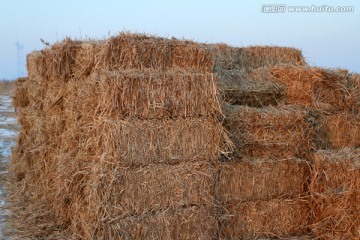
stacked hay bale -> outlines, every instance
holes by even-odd
[[[12,156],[12,176],[8,199],[11,215],[8,220],[8,234],[16,238],[81,239],[233,239],[278,238],[307,239],[310,229],[318,239],[340,238],[359,238],[359,144],[360,76],[341,70],[328,70],[306,66],[300,51],[291,48],[269,47],[234,48],[224,45],[203,45],[192,42],[122,33],[105,41],[74,41],[67,39],[39,52],[30,53],[27,60],[29,77],[18,81],[13,101],[19,115],[20,135]],[[221,124],[222,110],[226,117]],[[230,142],[224,127],[230,134]]]
[[[359,157],[358,150],[360,145],[359,132],[360,80],[358,75],[349,73],[345,70],[328,70],[315,67],[273,66],[274,67],[259,69],[247,74],[252,79],[274,81],[284,83],[287,87],[287,97],[284,104],[296,104],[306,106],[308,110],[308,120],[314,131],[313,142],[317,150],[310,159],[313,163],[311,178],[309,205],[313,214],[311,228],[315,236],[320,239],[360,239],[360,224],[358,220],[360,215],[358,182],[360,170],[358,162]]]
[[[15,96],[15,106],[18,111],[21,124],[20,137],[12,158],[13,174],[10,198],[12,214],[8,229],[13,236],[24,238],[125,239],[210,239],[217,236],[218,228],[215,211],[215,190],[218,153],[224,150],[225,132],[218,119],[221,113],[217,92],[217,85],[213,76],[213,57],[204,45],[186,41],[172,40],[123,33],[104,41],[93,41],[83,42],[66,40],[42,51],[30,54],[27,59],[29,78],[21,83]]]
[[[299,50],[288,48],[264,47],[237,48],[225,51],[236,53],[230,58],[235,61],[227,65],[227,58],[218,57],[217,76],[222,85],[223,97],[227,103],[232,105],[225,106],[225,126],[228,131],[235,146],[234,154],[231,158],[224,161],[220,168],[219,201],[223,207],[222,218],[220,222],[220,235],[226,239],[256,239],[260,237],[278,237],[282,238],[307,235],[310,217],[310,209],[307,202],[308,196],[308,185],[310,173],[310,165],[307,160],[310,156],[310,151],[313,147],[312,140],[314,133],[308,121],[308,111],[304,107],[285,104],[288,89],[284,83],[265,79],[250,78],[250,72],[277,65],[290,64],[301,67],[306,64]],[[220,46],[220,53],[224,53],[225,46]]]

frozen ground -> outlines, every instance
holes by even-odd
[[[17,121],[15,117],[15,113],[11,105],[11,97],[7,95],[0,95],[0,207],[4,206],[5,202],[6,191],[5,186],[5,182],[8,176],[8,170],[9,158],[11,153],[11,149],[15,144],[16,137],[18,133]],[[4,213],[0,208],[0,239],[3,239],[2,230]]]

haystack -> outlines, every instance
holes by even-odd
[[[310,218],[310,211],[306,199],[296,198],[294,199],[275,199],[268,201],[254,201],[238,203],[240,202],[227,203],[224,207],[224,212],[225,214],[221,223],[221,236],[225,239],[257,239],[262,237],[275,238],[273,237],[284,238],[294,236],[299,236],[308,233],[308,226]]]
[[[341,150],[328,150],[318,151],[314,157],[314,165],[310,190],[312,197],[312,210],[314,215],[314,219],[311,228],[315,235],[320,239],[360,239],[360,207],[359,203],[360,199],[360,149],[345,148]]]
[[[258,158],[271,156],[277,158],[307,157],[308,153],[313,147],[311,141],[314,132],[307,121],[307,110],[294,106],[287,106],[279,108],[270,107],[260,108],[253,108],[241,106],[228,106],[225,110],[226,119],[225,120],[225,126],[229,132],[232,140],[236,146],[235,153],[239,158],[250,157]]]
[[[270,200],[274,198],[283,198],[296,197],[307,194],[310,171],[310,167],[308,162],[303,160],[297,159],[271,160],[266,159],[246,159],[240,162],[233,161],[228,163],[225,163],[220,166],[220,174],[219,197],[220,201],[224,203],[233,201],[240,202],[259,200]]]
[[[87,239],[139,238],[152,239],[187,238],[208,239],[216,236],[217,230],[215,207],[216,162],[219,154],[226,151],[226,133],[219,121],[221,114],[217,83],[213,76],[213,55],[205,45],[187,41],[123,33],[103,41],[74,41],[67,39],[41,51],[32,53],[27,58],[29,78],[19,84],[15,97],[21,125],[19,140],[13,154],[11,187],[9,196],[13,218],[9,218],[10,234],[21,239],[25,235],[30,238],[43,237]]]

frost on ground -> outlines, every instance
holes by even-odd
[[[6,194],[5,183],[8,176],[8,165],[11,152],[11,148],[15,145],[16,141],[16,137],[18,133],[17,121],[15,117],[15,112],[11,104],[11,97],[8,95],[0,95],[0,208],[5,205],[5,200]],[[3,239],[2,229],[3,227],[3,221],[5,213],[0,209],[0,239]]]

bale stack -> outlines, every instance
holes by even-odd
[[[230,105],[224,106],[225,119],[224,126],[229,131],[231,139],[235,146],[234,151],[230,159],[225,159],[220,167],[220,179],[218,191],[218,198],[223,208],[220,223],[220,236],[225,239],[250,239],[279,237],[283,238],[300,236],[308,234],[308,226],[311,215],[308,203],[308,185],[311,168],[309,163],[306,159],[310,159],[310,150],[314,148],[312,141],[314,134],[312,127],[308,120],[308,110],[304,107],[293,105],[284,105],[287,90],[287,86],[283,83],[278,81],[261,80],[249,77],[252,71],[278,65],[291,64],[295,66],[304,66],[305,62],[299,50],[288,48],[266,47],[254,47],[237,49],[221,46],[220,51],[229,53],[233,61],[228,64],[220,64],[228,62],[227,58],[217,58],[215,71],[222,86],[224,100]]]
[[[12,159],[13,174],[10,198],[12,214],[9,223],[10,234],[19,238],[33,238],[120,239],[210,239],[216,237],[218,230],[215,203],[215,190],[218,154],[225,150],[226,135],[219,120],[221,113],[217,92],[218,87],[213,74],[213,56],[206,46],[192,42],[123,33],[104,41],[91,41],[83,42],[67,39],[39,52],[31,53],[27,59],[29,78],[21,83],[15,98],[21,124],[20,137]]]
[[[241,48],[230,47],[224,44],[210,45],[210,48],[214,53],[215,66],[214,71],[221,85],[223,99],[230,104],[243,105],[254,107],[259,107],[271,105],[275,106],[279,103],[283,102],[286,94],[286,85],[280,82],[255,79],[248,78],[249,73],[255,69],[259,69],[275,66],[289,64],[296,66],[306,66],[305,61],[300,51],[293,48],[281,47],[256,46]]]
[[[320,239],[355,239],[359,238],[360,225],[357,219],[360,213],[358,206],[359,198],[357,190],[349,190],[349,186],[343,187],[343,181],[352,182],[351,189],[356,189],[358,167],[354,159],[358,159],[359,137],[359,123],[360,85],[359,76],[340,69],[324,69],[316,67],[287,65],[280,65],[248,70],[245,78],[253,81],[277,83],[285,85],[286,93],[280,105],[296,104],[303,107],[307,111],[305,121],[310,128],[308,141],[312,143],[312,147],[307,149],[307,154],[312,153],[311,149],[320,149],[313,155],[304,156],[314,164],[311,168],[311,183],[309,190],[308,204],[312,212],[309,225],[315,236]],[[297,131],[293,131],[288,139],[296,139]],[[277,134],[273,139],[285,138],[286,134]],[[274,129],[271,120],[264,129]],[[251,135],[262,130],[252,130]],[[256,121],[250,125],[256,129]],[[282,122],[280,117],[276,122]]]
[[[315,236],[320,239],[356,239],[360,238],[359,230],[360,226],[358,219],[360,214],[359,207],[359,196],[357,187],[359,169],[357,165],[358,151],[360,144],[359,132],[360,108],[360,84],[359,75],[350,73],[346,70],[336,69],[324,69],[313,67],[276,66],[268,68],[258,69],[248,74],[251,79],[275,81],[284,83],[287,87],[287,104],[299,104],[309,108],[308,121],[312,126],[314,133],[313,142],[318,150],[311,159],[314,163],[312,170],[310,191],[311,197],[309,201],[313,214],[311,228]],[[351,186],[345,184],[352,182]]]

